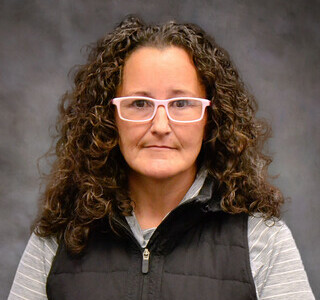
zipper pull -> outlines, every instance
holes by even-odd
[[[149,263],[150,253],[148,249],[146,247],[143,252],[142,259],[142,272],[143,274],[147,274],[149,270]]]

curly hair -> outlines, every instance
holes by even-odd
[[[123,67],[130,53],[141,47],[149,46],[158,48],[172,46],[180,47],[188,52],[206,89],[207,98],[213,101],[208,111],[206,140],[203,145],[200,155],[210,174],[216,181],[215,192],[220,195],[222,209],[230,214],[246,213],[250,215],[260,213],[266,219],[280,216],[280,208],[284,200],[280,191],[269,183],[267,170],[271,161],[270,157],[262,153],[262,147],[269,134],[269,125],[255,117],[257,107],[255,99],[246,89],[230,59],[228,53],[223,49],[199,27],[193,24],[179,24],[172,21],[159,25],[147,25],[138,17],[128,16],[113,31],[100,40],[92,47],[86,64],[79,67],[75,73],[73,90],[62,97],[60,107],[60,113],[57,123],[58,139],[54,151],[56,158],[48,177],[45,190],[41,199],[42,204],[33,228],[36,234],[43,237],[54,236],[59,240],[63,240],[70,251],[78,254],[85,248],[90,232],[103,220],[108,220],[111,226],[117,214],[130,215],[134,207],[128,193],[127,165],[119,149],[114,107],[110,102],[121,82]]]

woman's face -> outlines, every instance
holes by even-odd
[[[132,172],[130,176],[140,175],[156,179],[168,178],[183,174],[196,174],[196,160],[201,149],[207,116],[200,121],[192,123],[176,123],[169,121],[164,106],[159,106],[155,116],[151,121],[144,123],[135,123],[121,120],[116,113],[116,122],[119,133],[119,147]],[[142,47],[131,54],[124,65],[122,83],[117,92],[117,97],[132,96],[145,96],[157,99],[166,99],[183,96],[205,98],[205,88],[200,82],[192,60],[186,51],[177,47],[172,46],[162,49],[150,47]]]

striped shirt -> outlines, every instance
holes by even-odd
[[[252,273],[256,288],[257,298],[261,300],[267,299],[286,300],[300,299],[311,300],[315,299],[312,293],[302,261],[294,240],[290,231],[283,221],[279,221],[270,228],[261,217],[248,217],[248,241],[250,252],[250,260]],[[19,264],[9,296],[8,300],[19,300],[23,299],[34,300],[43,300],[47,299],[46,292],[46,280],[50,270],[52,261],[55,255],[58,245],[54,238],[41,238],[32,234]]]
[[[297,247],[289,229],[283,221],[278,221],[274,224],[270,221],[264,221],[262,217],[257,215],[248,217],[248,241],[250,261],[252,273],[256,289],[257,298],[260,300],[268,299],[283,300],[292,300],[296,299],[313,300],[315,299],[309,284],[307,276]],[[41,238],[32,234],[20,261],[8,299],[9,300],[43,300],[47,299],[46,290],[46,283],[53,259],[58,247],[57,241],[53,238]],[[134,215],[127,218],[128,223],[131,228],[134,235],[142,247],[145,247],[155,228],[144,230],[141,229]],[[188,201],[198,194],[206,176],[206,172],[199,172],[197,178],[180,204],[184,203]]]

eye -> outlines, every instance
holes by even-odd
[[[135,108],[146,108],[152,106],[152,103],[151,105],[150,101],[142,99],[138,99],[133,101],[132,100],[131,106],[133,106]]]
[[[173,101],[171,105],[174,107],[179,108],[183,108],[187,107],[191,105],[191,101],[190,101],[186,99],[183,99],[179,100]]]

